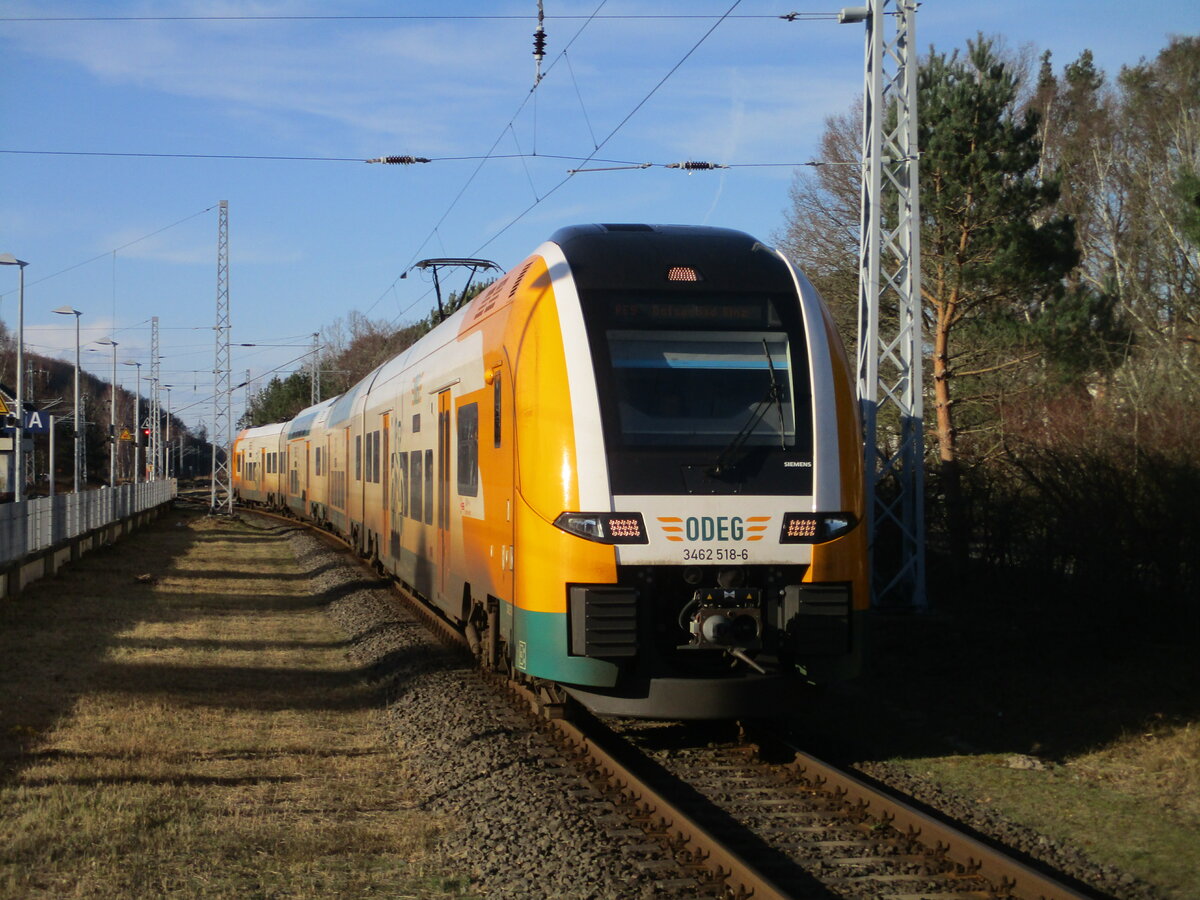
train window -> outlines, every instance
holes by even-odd
[[[458,494],[465,496],[478,497],[479,470],[478,465],[478,403],[469,403],[460,407],[458,411],[457,427],[458,431],[457,462],[457,474]]]
[[[314,461],[315,469],[314,474],[319,478],[322,474],[322,448],[319,447],[315,449],[315,456]]]
[[[412,416],[412,432],[415,434],[420,432],[421,428],[421,417],[419,413]]]
[[[358,481],[362,479],[362,436],[358,434],[355,438],[355,480]]]
[[[239,474],[241,471],[241,463],[243,454],[240,452],[235,455],[235,463],[234,467],[235,471],[235,474]]]
[[[411,516],[419,521],[422,515],[423,506],[422,489],[423,484],[422,471],[422,451],[415,450],[411,452],[410,510]]]
[[[408,454],[400,451],[397,455],[397,464],[396,479],[398,508],[395,513],[402,516],[408,514]]]
[[[501,372],[497,369],[494,373],[493,390],[494,411],[493,422],[493,447],[498,449],[501,445],[502,409]]]
[[[795,417],[791,396],[790,348],[787,335],[781,332],[649,331],[613,330],[607,333],[620,432],[625,446],[725,446],[749,428],[743,440],[747,446],[793,446],[795,442]]]
[[[377,430],[372,433],[372,465],[371,482],[376,483],[381,483],[381,432]]]
[[[434,502],[434,478],[433,449],[425,450],[425,470],[424,474],[425,488],[425,524],[429,525],[433,524]]]

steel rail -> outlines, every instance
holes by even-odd
[[[855,777],[824,762],[785,742],[796,757],[784,767],[811,784],[844,798],[847,802],[861,804],[870,815],[877,817],[931,849],[944,851],[946,857],[968,873],[984,877],[1002,894],[1022,900],[1094,900],[1095,895],[1083,893],[976,839]]]
[[[600,745],[579,726],[565,717],[543,720],[571,747],[577,750],[586,761],[654,826],[672,837],[674,849],[686,852],[691,863],[707,870],[712,881],[723,886],[728,895],[738,900],[787,900],[793,896],[780,888],[686,813],[676,806]],[[508,686],[536,712],[541,708],[542,700],[526,686],[509,681]]]

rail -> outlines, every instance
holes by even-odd
[[[53,496],[0,505],[0,566],[14,563],[94,530],[164,504],[176,496],[176,481],[169,479]]]

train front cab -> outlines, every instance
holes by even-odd
[[[861,447],[848,365],[824,306],[809,284],[780,256],[741,234],[711,229],[610,230],[597,226],[562,231],[540,250],[510,319],[515,393],[515,599],[506,628],[516,669],[557,683],[599,713],[676,718],[720,718],[779,712],[801,682],[843,676],[856,670],[866,593]]]

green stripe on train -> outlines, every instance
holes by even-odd
[[[567,650],[567,613],[537,612],[513,608],[514,659],[517,668],[529,675],[570,684],[588,685],[598,687],[613,687],[616,683],[619,668],[611,662],[581,657],[569,656]]]

